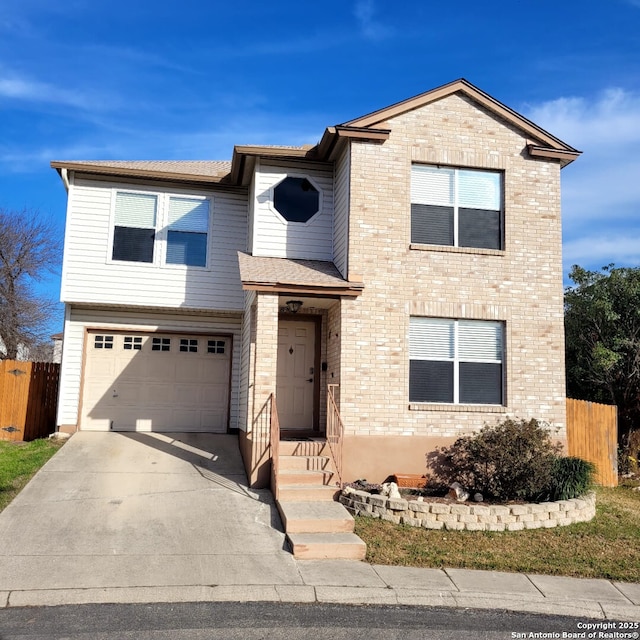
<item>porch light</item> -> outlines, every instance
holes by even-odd
[[[286,305],[287,311],[294,314],[298,312],[300,308],[303,304],[303,302],[299,300],[291,300],[286,302]]]

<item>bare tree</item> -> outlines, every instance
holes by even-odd
[[[15,210],[0,208],[0,337],[5,349],[0,349],[0,358],[16,359],[20,348],[34,347],[47,339],[48,322],[55,311],[56,304],[53,300],[37,294],[33,285],[58,268],[61,254],[61,242],[52,220],[41,218],[38,213],[27,209]]]

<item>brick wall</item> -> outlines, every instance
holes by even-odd
[[[365,291],[359,299],[341,301],[341,411],[348,436],[422,436],[455,437],[508,415],[545,420],[555,427],[558,438],[565,435],[565,403],[562,270],[561,266],[560,167],[557,161],[527,158],[527,137],[463,96],[452,95],[378,125],[391,130],[390,138],[382,144],[354,142],[351,151],[351,167],[349,272],[365,275]],[[409,405],[409,366],[408,333],[410,315],[497,320],[505,322],[506,407],[486,408],[444,405]],[[505,170],[505,251],[410,245],[410,179],[412,162]]]

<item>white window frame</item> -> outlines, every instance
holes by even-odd
[[[112,191],[109,231],[109,242],[106,263],[116,265],[127,265],[139,268],[156,268],[186,270],[211,270],[211,257],[214,199],[212,195],[200,193],[137,189],[114,187]],[[116,202],[118,193],[155,196],[157,204],[155,236],[152,262],[113,260],[113,249],[116,221]],[[169,222],[169,203],[171,198],[191,199],[208,202],[208,221],[206,245],[206,260],[204,266],[193,266],[167,262]]]
[[[275,180],[269,189],[269,196],[268,207],[277,217],[280,222],[284,225],[297,225],[301,227],[305,226],[309,226],[315,223],[323,213],[324,201],[324,197],[323,190],[313,176],[304,173],[290,172],[292,173],[274,174]],[[310,218],[305,222],[288,221],[276,208],[274,202],[275,197],[274,192],[275,188],[287,178],[292,178],[307,179],[318,192],[319,196],[318,207],[318,211]]]
[[[413,228],[410,224],[411,244],[422,244],[426,246],[449,247],[467,250],[481,250],[504,251],[505,200],[504,193],[505,174],[503,170],[470,167],[435,165],[413,162],[411,166],[411,175],[410,204],[422,204],[434,206],[450,206],[453,210],[453,244],[447,244],[427,243],[413,240]],[[460,197],[459,180],[460,172],[474,172],[495,175],[499,180],[499,208],[497,209],[499,218],[499,245],[497,249],[477,246],[460,246],[459,231],[459,209],[469,208],[460,205]],[[415,183],[413,179],[420,167],[440,171],[453,173],[453,192],[452,203],[445,205],[438,205],[434,202],[418,202],[414,194]],[[496,209],[485,209],[489,211],[496,211]]]
[[[487,406],[506,406],[505,361],[505,343],[506,327],[504,321],[486,320],[442,318],[421,316],[411,316],[409,334],[409,361],[416,360],[423,360],[435,362],[453,362],[453,397],[452,402],[436,401],[410,400],[411,404],[436,404],[469,405],[474,403],[460,402],[460,364],[472,362],[492,364],[497,364],[501,366],[500,394],[502,399],[501,403],[481,403]],[[412,344],[412,324],[415,320],[416,325],[421,318],[434,323],[448,324],[453,323],[453,355],[449,357],[414,356]],[[461,357],[460,352],[460,327],[462,323],[475,324],[485,323],[487,327],[491,325],[500,327],[499,341],[500,359],[480,358],[473,359]]]

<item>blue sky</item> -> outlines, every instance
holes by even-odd
[[[300,144],[317,142],[326,126],[343,122],[463,76],[585,154],[562,172],[565,270],[575,263],[594,269],[613,262],[620,266],[640,266],[640,36],[640,0],[528,0],[507,3],[502,0],[439,2],[431,0],[326,0],[322,2],[279,1],[117,0],[0,0],[0,207],[33,209],[54,218],[62,236],[66,202],[64,187],[48,163],[54,159],[230,159],[234,144]],[[52,296],[59,296],[59,276],[52,276],[42,287]],[[52,332],[62,328],[62,312],[52,320]]]

